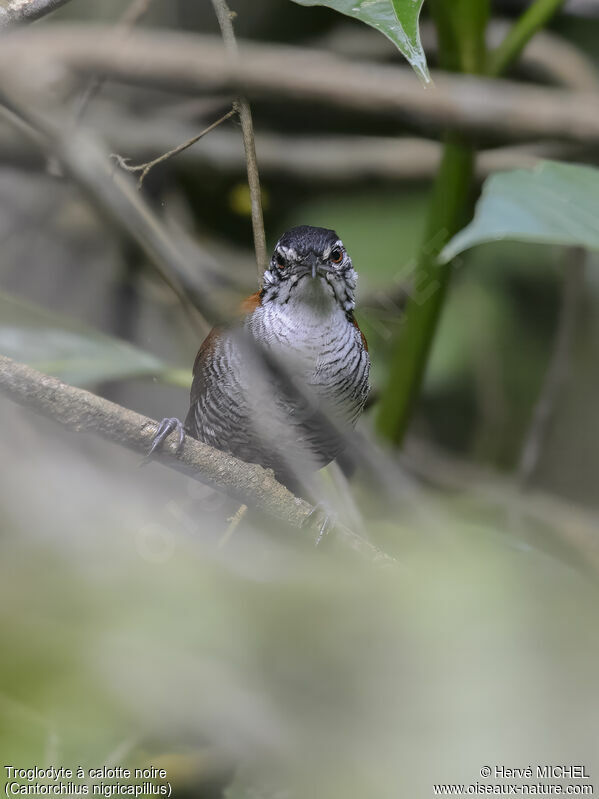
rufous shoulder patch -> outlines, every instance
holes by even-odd
[[[362,343],[367,353],[369,351],[368,348],[368,344],[366,338],[353,314],[351,320],[352,323],[357,329],[360,333]]]
[[[261,291],[258,291],[243,300],[240,305],[240,311],[242,316],[248,315],[258,308],[261,304]]]

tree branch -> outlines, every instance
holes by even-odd
[[[439,143],[424,138],[336,135],[325,136],[307,135],[290,136],[266,132],[256,134],[256,147],[262,175],[283,177],[302,183],[320,181],[330,184],[353,184],[372,179],[386,183],[414,180],[430,180],[438,169],[440,158]],[[90,119],[93,128],[115,153],[134,153],[140,161],[151,162],[157,152],[166,153],[176,149],[180,142],[192,139],[195,128],[189,123],[166,116],[166,111],[157,110],[154,116],[143,118],[125,113],[117,115],[103,106]],[[480,151],[477,161],[477,178],[482,179],[495,171],[534,167],[540,159],[588,160],[593,154],[577,145],[546,142],[538,145],[517,145]],[[210,168],[226,174],[240,175],[246,171],[246,163],[237,132],[221,129],[205,139],[201,147],[181,151],[176,160],[181,167]],[[27,139],[6,127],[0,125],[0,162],[15,166],[32,167],[40,161]]]
[[[144,179],[153,167],[183,152],[236,113],[236,109],[232,109],[225,114],[198,134],[190,138],[183,143],[169,150],[158,157],[148,162],[136,165],[131,165],[127,163],[129,159],[124,158],[117,154],[111,154],[111,157],[115,159],[121,168],[132,173],[141,172],[138,182],[138,189],[141,189]]]
[[[6,9],[0,9],[0,30],[8,27],[14,25],[22,24],[34,21],[50,13],[66,4],[70,0],[13,0]]]
[[[259,174],[255,146],[254,130],[251,110],[248,100],[243,96],[238,98],[236,103],[239,114],[246,158],[248,183],[251,203],[251,216],[259,284],[261,286],[263,274],[268,265]],[[226,0],[212,0],[212,4],[220,26],[225,46],[229,55],[234,62],[239,63],[239,51],[233,25],[233,15],[228,6]]]
[[[0,355],[0,392],[19,404],[23,405],[73,431],[92,433],[143,455],[147,453],[157,427],[156,421],[81,389],[71,386],[22,364]],[[223,492],[294,528],[300,529],[304,527],[311,510],[309,503],[296,497],[275,480],[273,473],[256,464],[248,464],[187,436],[180,452],[176,452],[178,435],[170,435],[158,456],[160,462],[201,482],[206,483]],[[338,526],[334,528],[334,537],[346,546],[377,563],[393,563],[391,559],[345,527]]]
[[[232,63],[223,49],[221,39],[183,33],[132,31],[125,48],[115,43],[112,30],[100,26],[54,25],[43,28],[20,29],[4,37],[0,54],[0,75],[14,73],[16,63],[33,75],[35,67],[45,71],[49,60],[85,74],[105,73],[110,78],[197,95],[201,91],[240,91],[250,96],[282,98],[288,101],[309,100],[364,113],[396,118],[426,127],[427,131],[450,128],[468,134],[481,134],[508,140],[519,139],[558,140],[596,145],[599,141],[599,105],[596,92],[582,92],[540,87],[506,81],[438,73],[434,74],[435,88],[423,92],[411,71],[404,68],[346,61],[317,50],[250,43],[240,44],[240,60]]]

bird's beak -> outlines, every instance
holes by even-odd
[[[308,261],[307,265],[309,268],[313,279],[320,275],[324,275],[328,271],[326,264],[322,263],[322,262],[317,255],[311,254]]]

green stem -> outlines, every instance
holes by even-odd
[[[400,444],[406,430],[421,384],[451,275],[451,267],[437,264],[437,256],[444,245],[468,220],[471,209],[471,188],[474,169],[474,146],[455,134],[447,134],[441,164],[433,188],[424,243],[413,277],[413,290],[405,311],[404,321],[392,354],[387,385],[381,399],[377,425],[381,435],[396,444]],[[429,6],[437,29],[440,65],[446,69],[461,72],[482,72],[486,60],[485,31],[489,10],[488,0],[429,0]]]
[[[397,445],[401,442],[422,382],[430,348],[444,301],[451,273],[451,265],[438,265],[437,255],[445,244],[462,226],[468,219],[466,209],[470,209],[470,191],[474,167],[474,152],[472,146],[464,143],[456,136],[449,136],[445,145],[443,157],[434,186],[424,247],[414,275],[413,289],[405,311],[405,319],[393,355],[387,386],[382,398],[377,423],[380,434]]]
[[[503,74],[517,59],[528,42],[539,29],[544,26],[563,4],[563,0],[536,0],[516,21],[499,46],[490,54],[487,70],[488,74],[495,77]]]
[[[455,134],[448,134],[442,160],[433,189],[425,242],[413,278],[415,289],[406,307],[404,321],[392,354],[388,383],[381,399],[377,424],[380,434],[398,446],[402,442],[423,379],[429,354],[451,276],[451,265],[439,266],[436,257],[443,246],[470,218],[472,210],[471,187],[474,173],[475,153],[474,145],[463,140]],[[485,30],[489,6],[487,0],[428,0],[438,33],[440,66],[459,72],[479,73],[485,71],[494,76],[499,75],[514,62],[535,32],[557,11],[563,0],[537,0],[517,21],[491,57],[487,58],[485,47]]]

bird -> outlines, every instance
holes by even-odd
[[[339,456],[346,446],[345,433],[353,429],[369,395],[370,358],[366,339],[354,316],[357,275],[345,246],[334,229],[302,225],[286,231],[278,240],[263,278],[262,288],[242,302],[239,320],[227,327],[214,327],[201,345],[194,364],[189,410],[184,425],[176,418],[165,418],[159,425],[150,450],[151,455],[171,432],[178,430],[180,447],[186,434],[241,459],[273,470],[276,479],[298,496],[306,496],[305,488],[310,475]],[[259,359],[260,351],[269,356],[275,367],[266,370]],[[278,375],[276,364],[282,364],[282,372]]]

